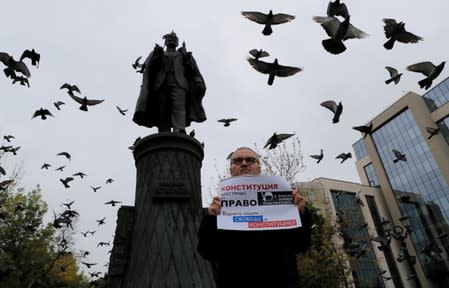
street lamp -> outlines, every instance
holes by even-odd
[[[412,231],[410,223],[410,220],[408,216],[403,216],[398,219],[402,225],[396,225],[392,226],[390,221],[385,219],[380,223],[385,236],[389,239],[390,241],[392,237],[400,242],[400,251],[396,260],[396,261],[400,263],[407,259],[408,263],[412,272],[413,273],[409,279],[413,277],[415,281],[417,287],[421,287],[420,283],[416,277],[416,273],[414,265],[416,264],[416,256],[410,255],[409,250],[408,252],[406,241],[405,241]]]

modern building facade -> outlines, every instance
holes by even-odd
[[[350,278],[346,280],[345,287],[382,288],[405,287],[402,282],[399,271],[395,265],[391,265],[394,261],[391,247],[379,248],[380,243],[372,240],[382,233],[382,229],[380,223],[383,216],[388,214],[387,206],[379,187],[374,187],[357,183],[325,178],[317,178],[310,182],[302,182],[298,184],[301,191],[320,213],[325,213],[332,223],[336,223],[339,233],[335,240],[337,247],[352,256],[348,260],[347,264],[351,269]]]
[[[377,187],[385,202],[385,210],[374,225],[378,227],[389,223],[400,228],[393,228],[388,235],[392,240],[390,246],[394,261],[387,261],[390,272],[396,266],[400,279],[396,287],[449,287],[449,154],[449,78],[440,83],[422,96],[411,92],[408,93],[369,122],[373,124],[372,132],[356,142],[353,146],[357,158],[356,165],[362,185]],[[402,224],[400,220],[409,220],[407,224]],[[382,229],[378,236],[385,236]]]

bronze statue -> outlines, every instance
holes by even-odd
[[[174,31],[161,37],[165,40],[165,51],[160,45],[156,44],[154,49],[147,58],[144,64],[143,80],[133,119],[133,121],[139,125],[150,127],[157,126],[159,132],[170,132],[172,127],[174,132],[185,133],[185,128],[189,126],[192,122],[202,122],[206,120],[205,112],[201,102],[205,94],[206,86],[203,78],[191,53],[186,51],[185,42],[178,50],[178,37]]]

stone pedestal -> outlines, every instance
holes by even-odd
[[[200,173],[203,150],[201,144],[194,138],[184,134],[166,132],[148,136],[140,140],[135,146],[134,155],[137,171],[135,203],[134,228],[132,234],[132,241],[127,268],[122,287],[148,288],[195,287],[209,288],[215,286],[210,266],[196,251],[198,227],[202,217],[201,198],[201,180]]]
[[[128,264],[132,239],[132,234],[134,226],[135,210],[133,206],[121,206],[118,211],[117,218],[117,224],[109,264],[107,283],[107,288],[121,288],[127,271]]]

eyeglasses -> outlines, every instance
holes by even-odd
[[[247,157],[243,158],[237,157],[239,158],[235,158],[231,159],[231,163],[237,165],[241,165],[245,160],[246,164],[251,165],[259,161],[254,157]]]

